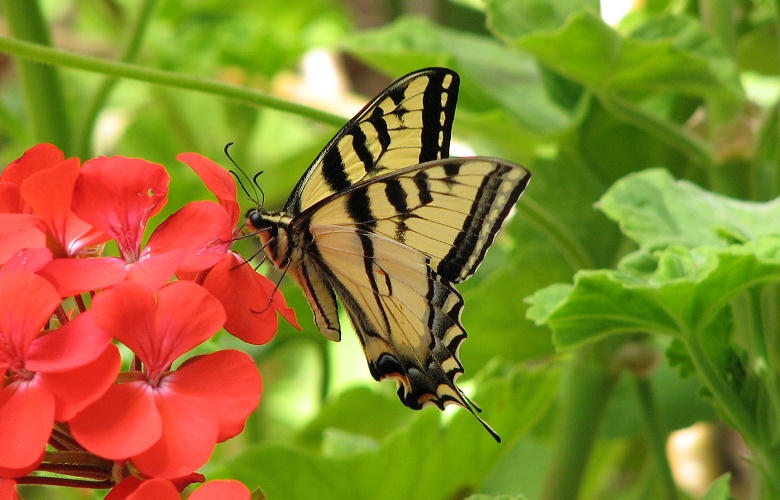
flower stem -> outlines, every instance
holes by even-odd
[[[71,146],[71,131],[65,104],[61,83],[57,69],[52,66],[29,61],[17,61],[29,120],[35,142],[50,142],[61,148],[67,155]],[[8,41],[44,47],[51,44],[47,28],[37,1],[3,0],[4,11],[10,31],[18,40],[6,37]]]
[[[583,347],[571,360],[567,375],[566,390],[562,397],[561,420],[557,423],[556,446],[551,465],[543,482],[540,498],[544,500],[565,500],[576,498],[581,485],[587,461],[608,401],[617,380],[617,374],[608,367],[608,357],[602,352],[604,345],[599,345]]]
[[[770,403],[769,407],[772,414],[770,421],[778,421],[780,417],[780,399],[778,395],[778,387],[773,368],[773,361],[767,347],[762,310],[761,288],[757,286],[748,290],[748,309],[750,313],[749,334],[753,354],[751,358],[751,368],[756,374],[764,387]]]
[[[223,97],[241,102],[245,104],[273,108],[281,111],[299,115],[324,123],[336,126],[342,126],[346,118],[254,90],[226,84],[218,81],[149,68],[126,63],[111,61],[72,53],[3,36],[0,36],[0,51],[25,59],[122,78],[128,78],[160,85],[202,92]],[[7,3],[16,3],[27,6],[27,2],[15,2],[11,0],[3,0]]]
[[[646,435],[646,441],[653,453],[657,471],[663,492],[663,498],[674,500],[678,498],[677,492],[665,450],[665,437],[660,424],[659,416],[656,410],[650,381],[644,377],[635,377],[634,385],[637,393],[642,420]]]

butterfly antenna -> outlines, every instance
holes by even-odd
[[[226,156],[235,167],[241,175],[232,170],[229,171],[237,181],[242,190],[253,203],[258,206],[263,206],[258,201],[258,195],[254,180],[249,178],[245,171],[241,168],[229,153],[229,149],[234,143],[229,141],[224,148],[224,153]],[[253,192],[251,194],[248,190],[242,179],[242,178],[249,182]],[[263,198],[264,200],[264,193]]]
[[[264,192],[260,186],[257,180],[258,178],[264,171],[259,171],[253,176],[252,181],[253,184],[256,189],[260,192],[261,196],[261,202],[259,206],[263,207],[264,205],[265,197]]]

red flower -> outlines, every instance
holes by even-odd
[[[16,253],[22,250],[48,248],[54,258],[48,271],[40,271],[52,282],[62,297],[103,288],[124,279],[126,274],[123,266],[118,266],[110,260],[96,259],[72,259],[67,257],[94,255],[94,246],[109,240],[108,235],[75,215],[71,208],[75,185],[80,172],[79,159],[65,159],[62,152],[51,144],[40,144],[30,149],[20,158],[9,165],[0,177],[0,219],[0,264],[5,263]]]
[[[242,430],[245,419],[258,404],[261,387],[260,377],[252,358],[239,351],[225,350],[189,359],[175,370],[171,370],[174,361],[209,338],[225,323],[225,313],[219,302],[202,287],[186,281],[167,283],[155,295],[143,286],[130,282],[122,283],[96,296],[91,310],[96,323],[133,351],[144,366],[143,372],[128,372],[96,402],[70,420],[70,430],[80,443],[95,454],[116,460],[131,459],[138,470],[148,477],[174,478],[188,474],[206,462],[216,442],[232,437]]]
[[[3,387],[0,391],[0,467],[8,469],[23,469],[40,461],[54,422],[66,420],[102,395],[118,373],[120,361],[118,351],[110,342],[110,337],[94,324],[89,313],[83,313],[56,330],[42,331],[61,301],[58,293],[46,280],[28,272],[18,271],[3,274],[0,278],[0,303],[5,305],[0,310],[0,374],[4,375]]]
[[[108,234],[117,242],[123,260],[126,265],[129,279],[142,283],[152,289],[157,289],[174,276],[177,269],[198,270],[210,267],[221,259],[221,252],[210,249],[209,243],[218,238],[229,238],[230,232],[224,229],[226,216],[221,208],[212,202],[190,203],[161,224],[152,234],[146,246],[141,246],[144,230],[150,217],[156,214],[165,204],[169,177],[162,166],[142,160],[119,157],[102,157],[86,162],[76,183],[73,206],[76,213]]]
[[[74,187],[80,172],[79,160],[75,158],[66,160],[62,152],[51,144],[40,144],[28,150],[22,157],[8,165],[0,178],[0,182],[7,183],[1,192],[4,200],[1,204],[5,208],[5,213],[33,214],[42,221],[49,247],[55,257],[75,256],[83,252],[90,246],[105,242],[109,239],[108,235],[77,217],[71,209],[71,205]]]
[[[177,273],[180,279],[187,279],[199,282],[220,300],[227,314],[227,320],[224,326],[225,330],[248,343],[261,344],[268,342],[276,332],[278,325],[277,311],[296,328],[300,329],[293,310],[288,307],[282,295],[268,278],[255,272],[240,255],[228,250],[231,240],[238,235],[237,227],[240,211],[236,198],[237,188],[232,176],[217,164],[206,158],[194,153],[183,153],[176,158],[191,167],[217,198],[226,215],[224,230],[229,230],[229,236],[223,240],[211,242],[213,248],[224,248],[223,258],[213,267],[200,273],[181,271]]]

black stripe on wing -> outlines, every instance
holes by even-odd
[[[442,260],[438,267],[438,271],[441,275],[454,282],[461,281],[469,277],[483,260],[503,222],[527,186],[531,175],[526,176],[508,190],[504,184],[506,176],[513,167],[497,163],[494,174],[485,177],[471,206],[470,214],[465,218],[460,232],[453,243],[450,251]]]

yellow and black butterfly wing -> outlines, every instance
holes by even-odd
[[[322,201],[295,219],[294,224],[310,227],[321,225],[339,225],[377,234],[406,245],[426,255],[429,259],[427,265],[448,281],[455,283],[465,280],[475,272],[493,241],[502,223],[530,181],[530,173],[523,167],[500,159],[484,157],[442,159],[410,167],[374,178]]]
[[[469,277],[477,268],[505,218],[527,185],[530,175],[523,167],[497,159],[477,157],[442,159],[410,167],[373,178],[322,200],[293,219],[292,230],[307,240],[300,267],[299,282],[321,282],[323,293],[307,294],[315,312],[330,309],[335,304],[325,290],[334,289],[348,313],[364,347],[372,375],[377,379],[392,378],[398,382],[398,394],[404,404],[416,410],[430,403],[442,408],[447,404],[456,403],[474,412],[468,401],[456,386],[456,378],[464,371],[458,357],[458,348],[467,335],[460,322],[463,301],[452,285]],[[482,422],[496,438],[495,432]]]
[[[396,81],[375,98],[341,129],[317,157],[301,178],[284,207],[284,212],[293,215],[298,214],[325,198],[373,177],[424,162],[448,157],[460,77],[454,72],[444,68],[429,68],[412,73]]]

